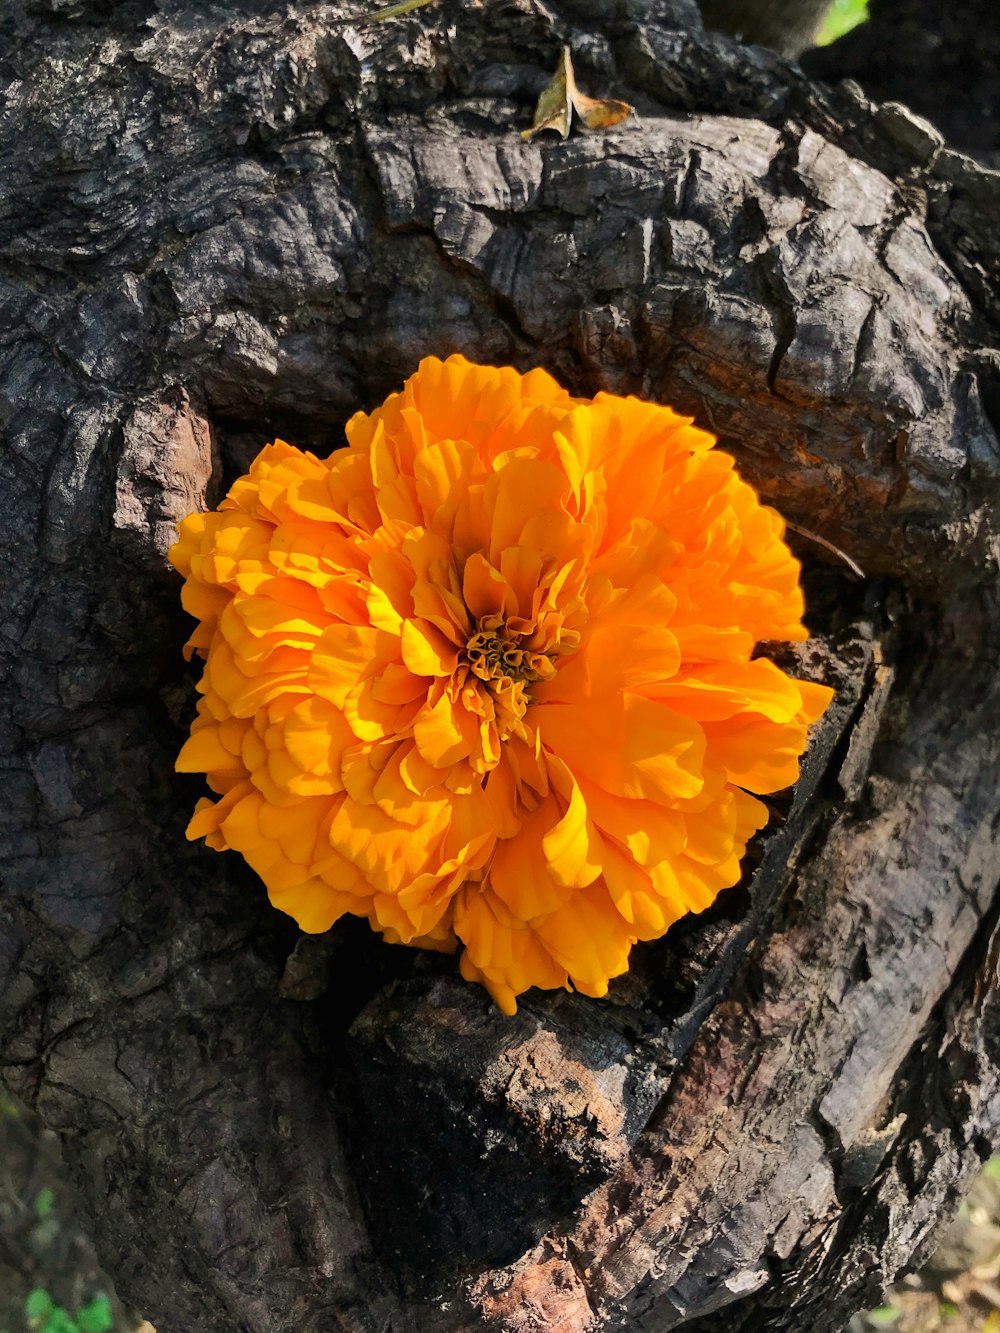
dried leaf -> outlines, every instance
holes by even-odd
[[[564,46],[555,76],[542,92],[537,103],[532,127],[522,132],[522,139],[530,140],[539,132],[549,129],[557,130],[564,139],[568,136],[574,109],[581,122],[581,128],[592,131],[608,128],[625,120],[635,108],[620,100],[591,98],[581,93],[577,86],[569,48]]]
[[[556,73],[540,94],[535,110],[532,128],[522,131],[521,138],[529,141],[539,132],[549,129],[557,130],[564,139],[569,135],[572,116],[570,86],[575,86],[569,48],[564,46]]]
[[[573,106],[584,127],[589,131],[609,128],[627,119],[634,109],[630,104],[616,99],[595,99],[582,95],[577,90],[571,95]]]

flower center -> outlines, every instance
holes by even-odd
[[[532,655],[519,645],[516,637],[511,637],[502,626],[497,629],[479,629],[469,640],[464,654],[472,673],[487,684],[505,677],[518,682],[525,682],[538,678],[539,674],[530,664]]]
[[[483,735],[484,751],[482,767],[486,771],[500,759],[498,745],[515,732],[521,733],[520,723],[532,701],[529,688],[534,681],[552,678],[555,670],[551,652],[539,651],[534,642],[538,637],[535,624],[517,619],[506,620],[500,615],[490,615],[479,620],[460,657],[459,680],[466,682],[459,687],[465,706],[486,722],[487,732]]]
[[[463,656],[472,674],[489,686],[494,687],[503,680],[524,685],[536,680],[550,678],[555,671],[550,656],[546,653],[532,650],[528,643],[535,626],[525,626],[527,634],[514,628],[497,614],[478,620],[476,632],[469,639]]]

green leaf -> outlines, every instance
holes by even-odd
[[[65,1309],[57,1306],[52,1311],[43,1328],[43,1333],[79,1333],[78,1326]]]
[[[868,0],[834,0],[828,10],[817,40],[817,45],[826,45],[838,39],[868,19]]]
[[[1000,1180],[1000,1154],[990,1158],[986,1163],[984,1169],[984,1174],[989,1178],[995,1180]]]
[[[45,1289],[38,1288],[31,1291],[26,1299],[24,1308],[25,1316],[30,1320],[44,1320],[48,1318],[54,1308],[54,1304],[49,1294]]]
[[[39,1190],[35,1200],[35,1214],[38,1221],[45,1221],[52,1213],[54,1201],[54,1192],[50,1187],[46,1186]]]
[[[80,1333],[106,1333],[113,1328],[113,1316],[109,1299],[103,1294],[96,1297],[90,1302],[79,1309],[76,1317]]]
[[[892,1303],[875,1308],[867,1313],[866,1320],[873,1328],[890,1328],[896,1324],[902,1314],[902,1308]]]
[[[947,1321],[952,1319],[959,1315],[960,1311],[958,1306],[951,1302],[941,1300],[938,1305],[938,1317],[943,1321]]]

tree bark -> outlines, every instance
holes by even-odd
[[[874,107],[851,85],[829,92],[774,56],[703,34],[692,3],[573,0],[434,5],[392,23],[345,24],[346,5],[53,0],[4,10],[0,379],[3,413],[5,868],[0,911],[0,1063],[5,1079],[61,1133],[118,1289],[165,1333],[260,1331],[719,1329],[833,1331],[923,1251],[997,1137],[1000,776],[997,562],[1000,183],[898,107]],[[744,883],[637,955],[606,1001],[536,994],[507,1020],[443,958],[385,947],[357,922],[340,922],[323,942],[298,940],[246,867],[182,837],[199,784],[171,772],[195,694],[179,655],[186,628],[164,552],[177,519],[219,494],[274,434],[327,453],[351,412],[378,403],[429,352],[484,360],[548,368],[574,391],[636,392],[691,412],[735,454],[744,473],[798,526],[816,635],[797,662],[838,689],[795,790],[749,859]],[[523,143],[517,134],[567,43],[583,89],[635,101],[642,119],[597,136]],[[858,581],[823,543],[843,548],[866,572]]]

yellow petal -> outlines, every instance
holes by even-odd
[[[534,459],[515,459],[490,480],[487,490],[493,504],[493,516],[488,556],[493,566],[498,568],[504,549],[522,544],[522,537],[531,522],[537,528],[539,514],[552,514],[554,534],[560,529],[559,514],[565,512],[564,503],[570,492],[564,475],[554,464]]]
[[[461,705],[455,703],[443,692],[434,704],[423,709],[413,724],[413,736],[421,756],[429,763],[438,768],[449,766],[469,756],[478,742],[478,723]]]
[[[463,574],[463,598],[472,616],[479,621],[489,616],[502,615],[515,610],[510,588],[505,577],[479,552],[474,552],[466,562]]]
[[[442,800],[424,802],[423,817],[412,823],[400,824],[376,805],[361,804],[347,797],[343,801],[330,823],[329,836],[331,846],[355,865],[377,890],[394,894],[430,867],[434,851],[447,827],[449,817],[447,803]]]
[[[245,771],[241,759],[233,755],[223,744],[217,726],[205,726],[193,732],[180,751],[175,765],[177,772],[208,772],[241,774]]]
[[[811,724],[817,721],[825,712],[835,695],[835,691],[828,686],[804,680],[796,680],[795,684],[802,698],[801,706],[796,719]]]
[[[598,997],[606,993],[609,980],[627,970],[629,952],[637,937],[632,927],[620,916],[603,884],[599,883],[576,891],[568,902],[554,912],[535,923],[534,929],[554,961],[566,970],[574,986],[585,994]]]
[[[517,837],[497,842],[489,871],[489,884],[495,894],[519,921],[527,922],[553,911],[564,904],[572,893],[572,887],[559,882],[553,874],[544,846],[545,835],[559,823],[559,808],[551,795],[538,809],[522,816]]]
[[[308,682],[310,688],[342,709],[349,693],[360,681],[374,675],[398,654],[398,641],[384,631],[367,626],[345,625],[331,625],[318,638],[310,659]]]
[[[684,908],[679,902],[672,908],[655,889],[649,872],[640,866],[612,839],[603,839],[601,853],[603,880],[619,914],[640,939],[658,937],[683,913]]]
[[[758,714],[774,722],[788,722],[797,717],[802,706],[802,693],[799,682],[792,679],[765,658],[748,662],[701,664],[681,680],[667,681],[660,686],[647,688],[643,693],[662,700],[678,711],[700,721],[717,721],[743,714]]]
[[[509,614],[517,614],[526,619],[533,619],[535,595],[542,572],[542,560],[538,551],[524,546],[511,546],[502,551],[500,561],[500,572],[512,594]]]
[[[540,705],[532,711],[545,748],[564,761],[574,773],[586,776],[612,794],[663,802],[695,795],[702,787],[706,741],[702,727],[659,703],[633,694],[627,694],[608,700],[604,708],[558,703]]]
[[[340,790],[340,767],[345,750],[356,743],[356,738],[343,712],[323,698],[307,696],[296,701],[283,722],[281,729],[281,740],[295,766],[303,772],[337,780],[330,790]]]
[[[773,723],[763,718],[753,716],[720,723],[704,723],[706,739],[713,762],[723,768],[729,781],[754,793],[766,794],[778,791],[793,784],[799,777],[799,759],[805,748],[806,728],[802,725]]]
[[[481,981],[490,991],[497,1003],[508,1013],[516,1012],[516,996],[533,986],[554,988],[567,985],[566,971],[555,961],[534,929],[519,921],[486,886],[468,884],[454,898],[454,932],[466,947],[460,962],[463,976]]]
[[[543,836],[542,845],[544,856],[550,873],[557,883],[570,888],[578,888],[592,883],[600,873],[601,864],[594,845],[594,830],[581,789],[566,766],[556,759],[549,762],[549,775],[554,787],[566,803],[565,813]]]
[[[647,800],[626,799],[611,793],[586,778],[579,781],[587,804],[588,813],[596,828],[622,845],[640,866],[648,866],[680,854],[684,848],[687,836],[686,815],[677,809]]]
[[[484,469],[473,445],[467,441],[450,439],[430,445],[418,453],[413,462],[416,495],[425,524],[450,537],[454,514],[474,475]]]
[[[401,641],[401,654],[404,665],[414,674],[420,676],[450,676],[454,671],[458,661],[458,651],[454,644],[431,623],[417,620],[407,620],[402,624]]]

